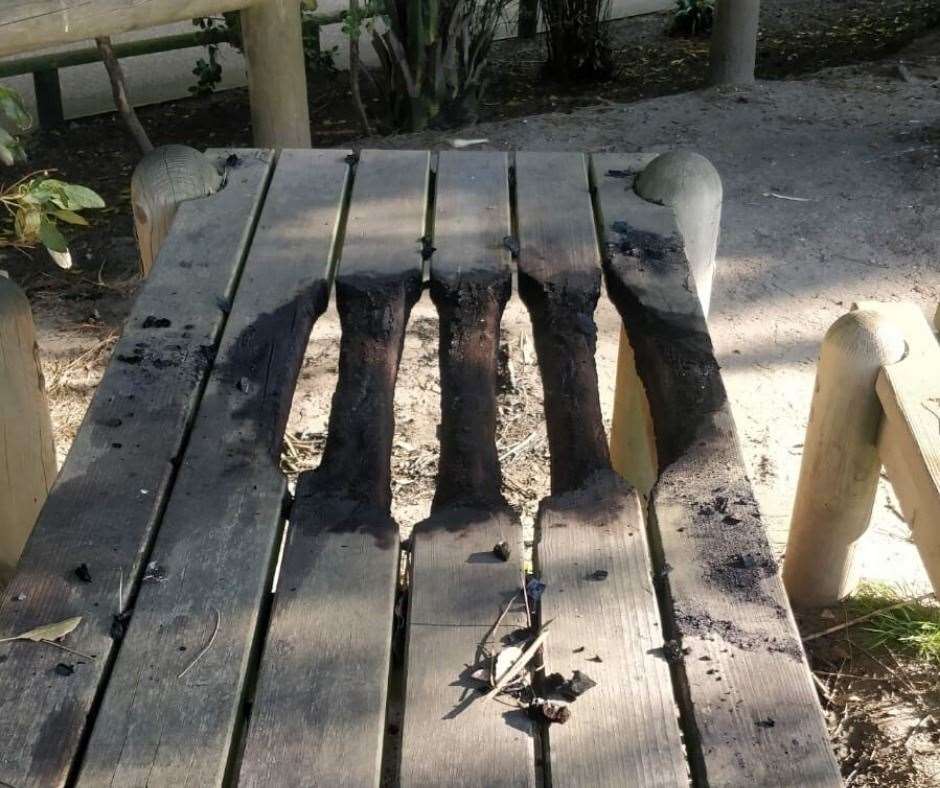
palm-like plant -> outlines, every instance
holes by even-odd
[[[509,0],[387,0],[382,14],[388,29],[381,33],[373,29],[373,43],[382,64],[393,120],[396,126],[418,130],[433,124],[471,122],[476,119],[480,98],[485,87],[485,66],[497,28]]]
[[[609,15],[609,0],[541,0],[541,7],[547,30],[548,60],[546,66],[550,76],[565,81],[576,81],[609,78],[613,72],[613,60],[608,33],[605,24]]]

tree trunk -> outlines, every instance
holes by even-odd
[[[756,48],[759,18],[759,0],[717,0],[715,8],[715,18],[712,36],[710,63],[712,85],[744,84],[753,83],[756,58]]]

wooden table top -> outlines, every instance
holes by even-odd
[[[20,640],[0,644],[0,785],[406,785],[841,786],[808,667],[738,450],[728,403],[672,210],[639,199],[630,184],[649,157],[609,154],[285,150],[281,151],[210,151],[226,174],[226,186],[214,196],[182,204],[0,606],[0,638],[80,616],[60,646]],[[553,492],[540,506],[533,566],[546,591],[530,611],[523,604],[522,527],[503,499],[495,439],[495,378],[500,316],[515,280],[531,315],[545,393]],[[393,390],[408,315],[426,287],[441,315],[442,422],[440,478],[432,512],[403,547],[389,512]],[[612,471],[598,400],[593,312],[603,287],[621,313],[648,400],[660,471],[649,504]],[[343,326],[339,376],[322,465],[301,475],[293,496],[278,465],[284,430],[310,330],[335,293]],[[548,623],[536,693],[548,697],[543,676],[587,674],[597,685],[574,701],[565,725],[482,696],[488,687],[470,675],[491,641],[513,631],[527,643]],[[385,725],[389,702],[405,707],[401,730]],[[508,562],[492,554],[503,540],[512,546]]]

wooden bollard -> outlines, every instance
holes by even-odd
[[[901,361],[907,351],[903,331],[877,312],[861,310],[844,315],[833,324],[823,340],[783,570],[784,583],[793,606],[807,608],[833,605],[851,593],[857,582],[854,554],[857,542],[869,525],[881,468],[877,447],[878,431],[883,412],[874,387],[881,367]]]
[[[755,78],[756,50],[759,19],[759,0],[717,0],[715,7],[715,17],[710,56],[710,68],[711,84],[716,85],[743,84],[753,83]]]
[[[168,145],[156,149],[145,155],[134,170],[131,183],[131,200],[140,255],[141,276],[145,278],[149,273],[168,232],[179,205],[184,201],[211,195],[219,189],[222,183],[222,177],[218,169],[203,153],[184,145]]]
[[[636,178],[634,190],[643,199],[672,209],[677,227],[682,237],[697,293],[705,317],[709,313],[712,285],[715,272],[723,196],[723,186],[718,172],[706,158],[693,152],[673,151],[659,156],[651,161]],[[648,496],[658,476],[658,465],[651,418],[643,386],[636,372],[632,348],[625,331],[621,328],[614,406],[610,442],[611,457],[614,468],[644,495]],[[596,177],[604,177],[602,173],[596,173]]]
[[[4,460],[0,463],[0,588],[6,583],[12,575],[20,555],[56,475],[56,463],[52,428],[37,351],[34,326],[27,298],[20,288],[4,276],[0,276],[0,452]]]
[[[296,0],[261,0],[241,10],[243,41],[247,65],[254,146],[265,148],[309,148],[311,144],[311,132],[307,92],[306,71],[303,50],[300,8]]]

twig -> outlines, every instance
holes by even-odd
[[[119,62],[113,51],[110,36],[103,36],[95,39],[98,50],[109,77],[115,104],[124,121],[127,128],[142,154],[147,154],[153,150],[153,146],[133,107],[128,99],[124,75]]]
[[[827,703],[832,706],[833,700],[830,692],[828,688],[815,672],[813,672],[812,676],[819,692]]]
[[[55,647],[67,652],[86,659],[90,661],[94,661],[95,657],[70,648],[50,639],[43,639],[37,642],[44,643]]]
[[[532,623],[531,612],[528,600],[528,596],[525,573],[524,567],[521,571],[522,577],[522,590],[525,606],[527,623],[527,627],[531,628]]]
[[[207,643],[183,671],[178,674],[178,679],[183,678],[208,651],[211,647],[219,630],[221,617],[219,610],[216,608],[212,608],[215,614],[215,626],[211,635]]]
[[[503,609],[495,622],[485,635],[481,644],[485,648],[486,644],[490,641],[491,636],[495,633],[511,607],[515,602],[518,597],[519,592],[516,593]]]
[[[811,202],[816,200],[810,198],[796,197],[773,192],[768,192],[763,194],[764,197],[775,198],[788,201],[801,202]]]
[[[549,628],[546,626],[541,629],[538,635],[526,649],[519,658],[506,672],[491,690],[484,696],[483,701],[485,702],[495,697],[517,674],[521,672],[530,661],[534,658],[542,644],[549,634]]]
[[[801,639],[804,643],[818,638],[838,632],[870,619],[882,613],[905,606],[913,604],[918,604],[935,595],[932,592],[909,599],[906,599],[878,609],[870,612],[841,624],[836,625],[821,631],[806,636]]]

